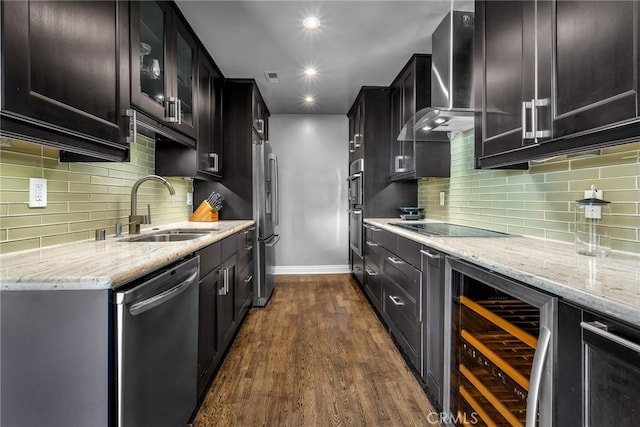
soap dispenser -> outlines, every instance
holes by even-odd
[[[609,229],[607,223],[609,219],[611,210],[610,202],[602,199],[603,195],[602,191],[596,189],[595,185],[591,185],[590,190],[585,191],[585,198],[576,201],[575,218],[575,235],[576,251],[580,254],[597,257],[604,257],[609,255],[611,248]]]

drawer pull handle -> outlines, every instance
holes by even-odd
[[[399,297],[395,296],[389,295],[389,299],[397,306],[404,306],[405,304]]]
[[[370,241],[366,241],[367,246],[373,247],[377,247],[380,245],[375,243],[374,243]]]
[[[400,264],[404,264],[404,262],[396,258],[392,257],[387,257],[387,258],[391,263],[399,265]]]
[[[253,249],[253,245],[251,245],[245,248],[246,251],[251,251]]]
[[[371,231],[377,232],[381,231],[381,229],[376,227],[372,225],[370,229],[371,229]]]
[[[252,275],[248,276],[244,281],[244,283],[248,283],[251,282],[253,277],[252,276]]]
[[[433,254],[429,252],[424,250],[420,250],[420,253],[423,254],[432,259],[440,259],[440,255],[438,254]]]
[[[367,274],[367,275],[372,276],[376,276],[379,274],[373,271],[368,268],[365,269],[365,270]]]

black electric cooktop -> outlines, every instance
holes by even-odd
[[[430,236],[451,237],[503,237],[512,236],[511,234],[484,229],[447,223],[418,223],[414,224],[406,223],[389,223],[391,225],[403,228],[422,234]]]

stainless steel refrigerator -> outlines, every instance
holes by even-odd
[[[266,306],[274,288],[275,246],[281,238],[274,232],[279,220],[278,173],[278,160],[276,155],[272,153],[271,146],[268,141],[261,140],[259,136],[254,133],[253,140],[253,195],[254,217],[256,224],[256,243],[257,249],[254,253],[255,271],[253,285],[253,306]]]

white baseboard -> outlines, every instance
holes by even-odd
[[[321,274],[343,274],[351,272],[349,265],[320,265],[316,266],[275,266],[275,275],[288,275]]]

